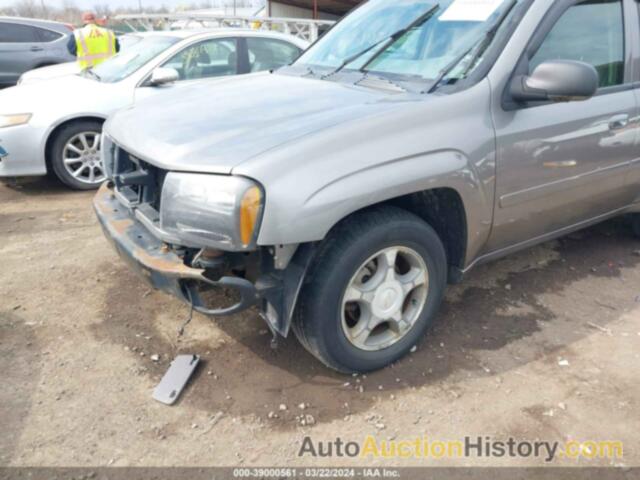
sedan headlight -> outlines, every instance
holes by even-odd
[[[255,246],[264,204],[264,196],[261,186],[244,177],[170,172],[165,179],[162,190],[160,217],[160,226],[163,231],[180,239],[186,246],[197,247],[209,247],[232,251],[242,251],[250,249]]]
[[[11,115],[0,115],[0,128],[15,126],[22,125],[28,123],[32,116],[32,114],[15,114]]]

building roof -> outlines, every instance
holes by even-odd
[[[317,0],[318,10],[324,12],[340,16],[345,14],[364,1],[362,0]],[[275,4],[278,3],[295,6],[308,9],[313,9],[314,5],[314,0],[273,0]]]

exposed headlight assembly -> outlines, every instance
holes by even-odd
[[[29,122],[33,114],[12,114],[10,115],[0,115],[0,128],[2,128],[21,125],[25,124]]]
[[[182,240],[186,246],[215,248],[230,251],[246,251],[255,247],[264,205],[264,193],[258,184],[244,177],[171,172],[166,175],[162,191],[160,215],[160,228],[165,232]]]

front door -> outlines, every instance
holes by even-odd
[[[489,252],[504,249],[610,213],[630,203],[628,189],[624,188],[624,176],[636,155],[638,127],[628,44],[632,29],[625,29],[623,0],[600,0],[578,1],[556,1],[519,64],[518,73],[529,73],[542,62],[555,59],[578,60],[592,64],[600,75],[600,88],[595,97],[582,102],[509,105],[508,101],[494,112],[497,137],[497,189],[494,227],[488,247]],[[631,2],[624,1],[627,8]]]
[[[162,68],[171,68],[177,71],[179,76],[179,82],[197,81],[202,79],[237,75],[239,71],[239,52],[237,38],[213,38],[189,45],[162,64]],[[135,100],[138,101],[156,95],[164,90],[143,83],[141,87],[136,89]]]

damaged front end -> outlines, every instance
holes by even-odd
[[[250,252],[227,252],[208,248],[202,249],[183,247],[159,239],[145,223],[136,218],[135,209],[129,208],[119,200],[113,182],[102,185],[94,200],[95,211],[105,234],[122,258],[154,288],[176,296],[202,314],[214,316],[226,316],[235,314],[255,306],[274,333],[287,336],[289,331],[296,302],[314,250],[313,245],[303,245],[296,248],[292,258],[281,261],[286,254],[281,247],[260,247]],[[230,305],[220,305],[222,297],[228,303],[231,298]],[[223,296],[210,294],[222,291],[227,293]]]

